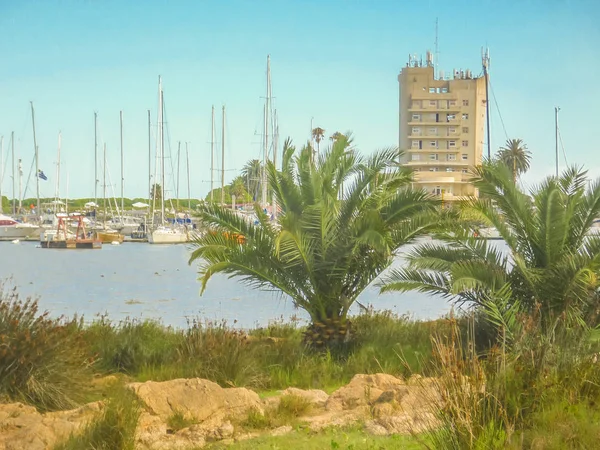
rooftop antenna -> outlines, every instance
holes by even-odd
[[[491,150],[490,127],[490,122],[489,99],[488,87],[489,85],[489,77],[488,72],[490,59],[489,54],[489,48],[483,49],[482,47],[482,62],[483,70],[485,78],[486,100],[486,107],[487,141],[487,151],[488,161],[491,161]]]
[[[439,66],[438,68],[439,52],[438,29],[438,19],[436,16],[435,27],[435,58],[434,62],[435,70],[435,75],[439,77],[438,72]]]

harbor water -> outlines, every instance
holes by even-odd
[[[105,313],[112,322],[128,318],[160,320],[163,324],[183,328],[191,320],[226,321],[230,324],[245,328],[265,325],[274,320],[288,320],[294,316],[305,321],[307,316],[303,311],[295,309],[290,299],[276,292],[256,290],[245,285],[237,279],[218,274],[211,279],[204,294],[200,296],[201,285],[198,280],[197,263],[189,265],[190,248],[185,245],[153,245],[138,243],[125,243],[118,246],[106,245],[100,250],[51,250],[38,248],[37,242],[22,242],[18,244],[0,241],[0,280],[9,280],[9,284],[16,286],[21,297],[32,296],[38,298],[41,310],[48,310],[53,317],[80,315],[88,322]],[[378,289],[372,285],[360,295],[359,301],[378,310],[390,310],[398,314],[409,314],[417,319],[436,318],[449,312],[451,307],[444,299],[416,292],[379,294]],[[399,256],[392,266],[402,265],[403,261]],[[352,311],[358,313],[358,305]]]

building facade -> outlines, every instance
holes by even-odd
[[[427,191],[450,201],[470,196],[477,196],[476,189],[469,182],[469,168],[481,164],[483,154],[486,106],[485,77],[474,78],[470,70],[455,70],[450,77],[444,77],[442,73],[436,78],[431,55],[428,51],[425,63],[417,61],[417,57],[410,57],[407,65],[398,76],[400,90],[399,109],[399,147],[402,152],[401,163],[414,169],[414,183]]]

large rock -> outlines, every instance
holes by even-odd
[[[150,414],[158,416],[164,421],[176,413],[182,414],[185,418],[198,422],[202,422],[218,418],[243,415],[253,408],[262,411],[259,396],[254,392],[244,388],[230,388],[224,389],[212,381],[197,378],[193,379],[178,379],[162,382],[149,381],[144,383],[133,383],[128,385],[143,403]]]
[[[56,443],[68,438],[71,434],[76,433],[86,424],[101,411],[102,406],[101,402],[95,402],[73,410],[40,414],[34,407],[25,405],[20,403],[0,404],[0,450],[43,450],[52,448]]]
[[[339,389],[330,395],[326,403],[326,409],[331,411],[352,410],[359,407],[370,406],[385,392],[388,395],[401,397],[403,394],[397,391],[405,392],[406,385],[402,379],[386,374],[376,374],[370,375],[358,374],[353,377],[349,384]]]
[[[242,388],[222,388],[216,383],[202,379],[178,379],[162,382],[133,383],[129,385],[146,407],[141,416],[136,433],[136,448],[140,450],[174,450],[203,447],[206,442],[228,440],[233,436],[234,429],[228,418],[245,416],[252,408],[262,412],[262,406],[259,397],[255,392]],[[168,419],[176,413],[181,414],[194,424],[179,431],[170,430],[167,424]]]
[[[292,396],[301,398],[311,404],[312,406],[317,408],[325,406],[326,403],[329,397],[329,396],[325,391],[315,389],[305,390],[291,387],[282,391],[281,396]]]

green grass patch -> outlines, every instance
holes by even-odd
[[[176,432],[182,429],[187,428],[192,425],[198,422],[187,417],[181,412],[177,411],[168,418],[166,422],[169,430]]]

